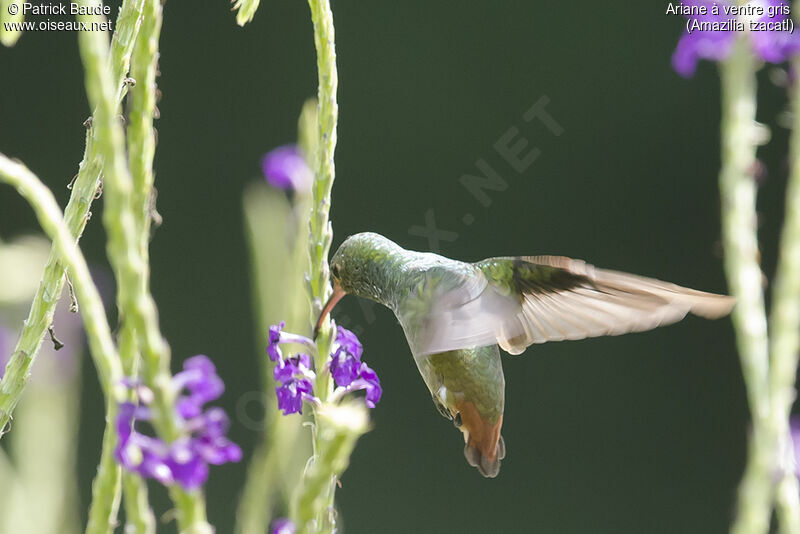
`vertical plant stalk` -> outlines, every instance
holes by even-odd
[[[153,124],[156,102],[156,75],[159,55],[158,44],[162,21],[162,6],[158,0],[145,0],[142,9],[142,22],[133,51],[131,65],[131,77],[137,82],[130,90],[127,135],[127,144],[133,188],[131,201],[139,243],[139,250],[143,263],[149,264],[149,243],[154,179],[153,164],[156,143]],[[127,523],[126,532],[141,534],[153,534],[156,528],[154,515],[148,504],[147,485],[137,474],[125,472],[123,476],[123,489]],[[121,342],[120,350],[126,376],[138,376],[140,355],[137,334],[132,320],[122,323],[120,339],[128,341],[124,346]],[[142,274],[145,287],[149,286],[148,270]]]
[[[755,60],[747,46],[746,35],[738,37],[729,59],[721,64],[722,118],[721,123],[722,165],[719,179],[722,210],[722,234],[724,249],[724,265],[730,291],[737,300],[732,315],[752,419],[752,431],[746,468],[739,490],[737,513],[731,532],[738,534],[768,533],[771,509],[772,443],[767,423],[769,415],[768,358],[767,324],[764,304],[756,225],[756,184],[752,174],[756,159],[757,124],[755,120],[756,108],[756,95]]]
[[[0,385],[0,437],[7,427],[14,409],[19,401],[41,342],[51,324],[56,305],[62,293],[64,281],[64,267],[54,245],[34,298],[21,335],[10,359]],[[79,166],[79,172],[73,183],[72,192],[63,216],[74,240],[79,239],[90,216],[90,207],[98,192],[102,164],[95,143],[96,131],[91,125],[91,119],[87,122],[88,128],[84,156]],[[123,86],[123,78],[127,72],[135,34],[138,29],[141,14],[142,0],[124,0],[121,7],[111,48],[112,65],[115,72],[113,82],[117,87]]]
[[[314,159],[318,165],[312,189],[312,203],[310,219],[309,254],[309,292],[313,324],[320,314],[324,303],[332,293],[329,278],[328,255],[332,240],[332,229],[329,219],[332,187],[335,175],[334,154],[337,138],[338,105],[337,100],[338,75],[336,65],[335,38],[333,18],[329,0],[308,0],[312,19],[318,71],[318,151]],[[294,501],[292,514],[301,533],[320,532],[333,532],[335,528],[334,505],[335,482],[337,473],[324,463],[330,452],[325,448],[332,443],[325,439],[329,432],[325,425],[329,422],[315,409],[313,438],[314,444],[312,461],[301,482]],[[323,370],[330,351],[332,340],[332,325],[330,319],[326,319],[321,327],[316,340],[318,348],[315,358],[316,370]],[[324,405],[332,390],[332,383],[328,373],[317,372],[316,393]]]
[[[356,442],[369,428],[369,420],[366,406],[361,401],[351,401],[341,405],[331,404],[324,404],[315,411],[316,426],[316,451],[315,460],[309,466],[303,480],[303,490],[299,495],[294,513],[300,533],[325,532],[335,532],[334,510],[328,495],[332,495],[331,481],[335,480],[347,467]]]
[[[158,69],[159,53],[159,41],[162,22],[162,6],[158,0],[145,0],[142,26],[133,53],[131,76],[137,81],[136,85],[131,91],[127,132],[130,170],[133,182],[133,195],[132,202],[135,221],[138,228],[140,252],[144,261],[149,262],[149,250],[150,234],[153,205],[153,189],[154,179],[153,164],[156,146],[155,132],[153,124],[156,106],[157,94],[156,74]]]
[[[101,460],[93,485],[93,496],[86,533],[90,534],[111,532],[116,519],[120,490],[120,471],[113,458],[113,449],[116,444],[114,425],[118,401],[122,399],[124,393],[121,388],[122,369],[119,355],[112,339],[101,298],[91,278],[88,267],[74,240],[72,233],[62,218],[62,214],[52,194],[24,165],[11,161],[0,153],[0,178],[11,185],[31,204],[44,231],[53,241],[55,251],[68,268],[82,312],[90,349],[106,399],[106,429],[103,440]]]
[[[776,505],[782,533],[800,533],[800,504],[798,500],[800,489],[795,471],[795,462],[789,424],[791,408],[796,396],[795,385],[800,347],[800,84],[792,83],[790,95],[794,116],[794,122],[790,144],[791,171],[787,188],[784,221],[780,244],[779,260],[773,290],[772,306],[770,316],[770,353],[771,426],[774,434],[782,440],[779,462],[781,478],[776,489]],[[800,59],[794,58],[792,65],[796,72],[800,65]]]
[[[169,347],[160,331],[155,303],[148,289],[148,265],[142,256],[132,200],[134,185],[125,160],[125,145],[122,127],[115,115],[117,94],[108,65],[109,51],[107,39],[102,32],[79,32],[80,53],[86,72],[86,88],[90,103],[96,110],[95,116],[98,150],[104,160],[104,183],[105,205],[103,221],[108,237],[108,256],[118,282],[120,301],[120,313],[123,321],[130,321],[137,334],[137,340],[142,353],[143,377],[153,391],[153,424],[160,437],[169,443],[175,440],[179,434],[174,412],[174,393],[170,388]],[[201,490],[187,492],[176,486],[171,486],[170,495],[176,507],[179,530],[185,534],[210,534],[214,530],[206,521],[204,497]],[[79,15],[77,19],[88,24],[104,22],[104,17],[95,15]],[[88,6],[89,0],[80,0],[79,5]]]
[[[309,244],[310,270],[309,279],[312,317],[310,322],[315,323],[332,291],[329,280],[328,254],[331,246],[333,232],[329,219],[329,212],[331,204],[331,191],[335,175],[334,153],[337,140],[338,107],[337,100],[338,76],[337,72],[333,18],[329,0],[309,0],[314,32],[318,73],[318,109],[317,113],[318,137],[316,158],[311,158],[317,162],[316,177],[312,187],[312,201]],[[328,355],[332,339],[331,321],[327,318],[321,327],[317,340],[319,349],[316,362],[318,370],[322,368]],[[323,402],[327,397],[331,388],[331,382],[325,377],[320,375],[317,379],[317,394]]]

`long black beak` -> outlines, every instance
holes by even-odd
[[[315,326],[313,336],[316,339],[322,324],[331,311],[335,306],[346,294],[346,293],[341,287],[338,282],[334,282],[334,286],[333,293],[323,308]]]

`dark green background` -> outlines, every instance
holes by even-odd
[[[692,81],[679,78],[669,67],[670,56],[684,19],[666,15],[663,2],[617,5],[564,2],[407,2],[335,2],[340,112],[337,176],[333,197],[334,247],[352,232],[375,230],[410,248],[427,249],[428,242],[407,232],[432,208],[441,228],[459,233],[455,241],[442,243],[441,254],[467,260],[507,254],[562,254],[711,291],[725,291],[719,250],[718,153],[719,99],[716,69],[705,63]],[[378,307],[370,325],[353,299],[337,310],[362,326],[365,357],[381,376],[385,396],[373,414],[374,430],[360,441],[337,494],[344,530],[349,533],[466,532],[621,533],[724,532],[732,516],[737,482],[743,469],[748,415],[729,319],[711,322],[695,318],[649,333],[531,347],[523,357],[505,357],[507,400],[504,431],[508,454],[498,479],[485,480],[463,460],[461,436],[436,413],[393,315]],[[259,176],[258,158],[271,147],[294,140],[299,106],[316,91],[316,69],[308,7],[303,1],[264,0],[253,24],[237,28],[227,2],[170,2],[166,4],[162,42],[157,167],[158,207],[165,219],[152,244],[152,286],[176,361],[200,352],[211,355],[228,387],[222,402],[232,414],[238,395],[257,388],[257,361],[264,349],[255,345],[241,205],[243,186]],[[12,50],[0,49],[0,152],[23,160],[52,187],[63,205],[83,150],[83,120],[89,115],[73,33],[28,33]],[[766,272],[771,276],[785,180],[786,131],[775,126],[771,144],[761,151],[769,168],[761,192],[761,228]],[[101,436],[102,402],[95,378],[86,381],[81,449],[82,505],[86,507]],[[210,519],[222,534],[230,531],[245,466],[215,467],[207,487]],[[542,155],[523,175],[515,172],[492,150],[496,139],[514,125]],[[473,172],[478,158],[485,158],[509,184],[506,192],[490,192],[491,206],[483,207],[458,184],[460,175]],[[38,228],[28,207],[7,188],[0,190],[0,235],[5,238]],[[760,119],[772,125],[785,106],[785,90],[771,82],[765,72],[761,77]],[[566,131],[557,138],[539,124],[522,122],[521,114],[545,94],[551,100],[548,109]],[[104,261],[100,200],[81,244],[94,263]],[[235,421],[231,434],[249,456],[256,434]],[[476,219],[469,227],[460,222],[467,212]]]

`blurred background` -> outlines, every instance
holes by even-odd
[[[333,203],[334,250],[347,235],[366,230],[380,232],[406,247],[473,261],[496,255],[560,254],[709,291],[725,292],[719,244],[718,157],[718,77],[714,65],[702,64],[694,80],[683,80],[671,70],[669,60],[685,19],[664,14],[664,4],[642,3],[611,10],[600,4],[462,1],[456,4],[409,0],[401,3],[334,1],[338,53],[340,118]],[[620,533],[726,532],[745,458],[748,421],[744,389],[729,319],[710,322],[695,317],[649,333],[531,347],[523,356],[504,358],[507,386],[504,434],[508,452],[498,479],[485,480],[464,460],[462,436],[436,412],[392,313],[376,306],[361,307],[352,296],[334,314],[360,333],[368,363],[381,375],[385,397],[372,413],[374,429],[360,441],[337,494],[342,528],[347,533],[465,532]],[[234,419],[230,437],[250,453],[259,434],[235,411],[239,398],[258,389],[258,359],[265,355],[256,330],[241,200],[246,185],[260,178],[259,159],[269,148],[294,141],[302,101],[316,93],[316,67],[308,6],[303,2],[264,0],[252,24],[237,28],[228,2],[165,3],[156,165],[159,211],[165,220],[152,241],[152,288],[177,369],[184,358],[202,352],[213,358],[228,388],[220,402]],[[0,152],[21,159],[52,188],[63,207],[83,152],[87,105],[74,33],[38,32],[25,34],[14,49],[0,49]],[[787,132],[779,126],[787,102],[779,71],[771,66],[760,73],[759,119],[772,127],[772,141],[761,150],[760,226],[765,273],[772,276],[786,175]],[[80,405],[78,498],[84,522],[102,434],[102,399],[93,366],[86,360]],[[246,464],[213,468],[207,487],[209,517],[220,533],[231,531]],[[0,189],[0,239],[40,231],[30,209],[9,187]],[[541,155],[521,173],[512,168],[493,147],[512,127]],[[463,174],[478,174],[477,161],[486,161],[508,185],[504,191],[487,191],[482,203],[458,182]],[[95,266],[105,263],[100,199],[80,245]],[[543,98],[549,99],[546,109],[564,131],[557,136],[539,121],[525,122],[522,114]],[[151,484],[161,514],[168,508],[165,492]],[[425,220],[444,232],[430,240]]]

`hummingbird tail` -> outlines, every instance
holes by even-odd
[[[493,478],[498,475],[500,468],[500,462],[505,456],[505,444],[500,432],[502,425],[502,414],[494,425],[482,418],[474,404],[467,402],[458,407],[462,422],[461,430],[464,434],[465,442],[464,455],[470,465],[477,468],[484,477]]]

